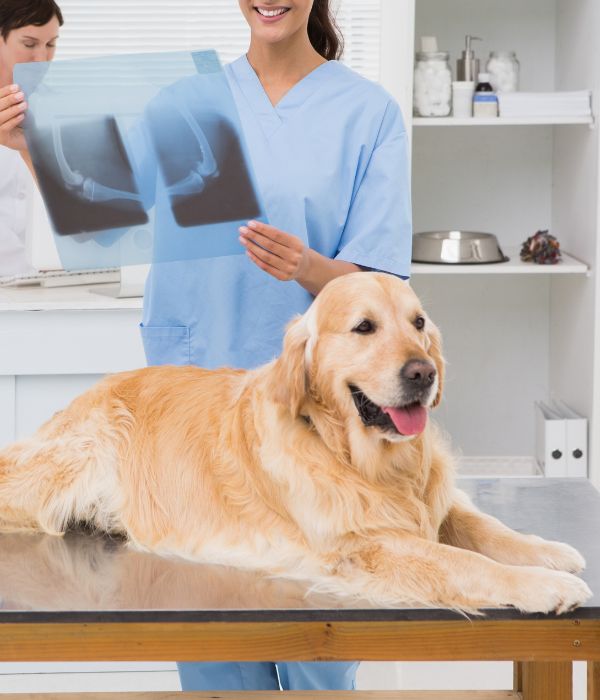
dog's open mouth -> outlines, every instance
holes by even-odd
[[[361,391],[356,386],[350,385],[350,390],[359,414],[364,425],[368,427],[375,426],[383,430],[398,433],[406,436],[419,434],[424,430],[427,420],[427,408],[417,401],[401,407],[393,407],[379,406],[372,401]]]

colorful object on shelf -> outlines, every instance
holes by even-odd
[[[478,79],[473,98],[473,116],[477,118],[493,118],[498,117],[498,99],[494,91],[490,82],[490,74],[482,72],[478,74]]]
[[[520,257],[524,262],[531,262],[539,264],[558,264],[561,260],[560,244],[557,239],[550,234],[548,230],[540,230],[526,240],[522,245]]]

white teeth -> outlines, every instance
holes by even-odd
[[[263,16],[267,17],[271,17],[278,16],[287,12],[288,8],[284,8],[272,10],[268,10],[256,7],[257,11]]]

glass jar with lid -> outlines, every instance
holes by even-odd
[[[518,60],[514,51],[495,51],[491,53],[486,65],[486,72],[490,74],[490,82],[495,92],[513,92],[519,90],[520,65]]]
[[[449,116],[451,109],[452,77],[448,52],[423,52],[416,52],[414,76],[413,106],[415,115],[423,117],[440,117]]]

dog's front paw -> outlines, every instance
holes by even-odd
[[[580,572],[585,568],[586,564],[585,560],[577,550],[567,544],[559,542],[542,540],[539,549],[540,565],[552,569],[574,573]]]
[[[516,601],[510,601],[513,605],[524,612],[540,612],[544,613],[555,612],[559,614],[575,609],[591,597],[592,593],[586,583],[581,579],[569,573],[562,571],[553,571],[537,567],[523,567],[517,575]]]

